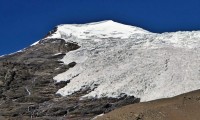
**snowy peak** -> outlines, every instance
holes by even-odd
[[[126,25],[112,21],[113,20],[108,20],[106,21],[97,22],[85,24],[67,24],[59,25],[57,30],[53,35],[48,37],[49,38],[67,38],[71,36],[75,36],[78,38],[84,39],[93,38],[110,38],[108,37],[115,38],[129,38],[134,34],[146,34],[151,33],[147,31],[137,27]]]
[[[118,98],[122,95],[134,96],[141,99],[141,101],[146,101],[175,96],[180,94],[199,89],[200,85],[199,79],[200,77],[199,70],[200,62],[200,55],[198,54],[200,50],[200,31],[184,32],[179,32],[158,34],[149,32],[137,27],[126,25],[108,20],[110,21],[104,21],[85,24],[69,24],[59,25],[56,31],[52,35],[47,37],[47,39],[56,38],[63,39],[67,42],[75,42],[81,47],[78,49],[73,51],[67,52],[62,60],[64,64],[77,63],[74,67],[69,69],[69,70],[54,77],[54,80],[58,82],[65,81],[69,82],[64,88],[59,89],[57,93],[62,95],[67,96],[82,90],[93,90],[81,98],[96,98],[109,97]]]

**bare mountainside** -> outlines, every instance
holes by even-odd
[[[197,91],[196,91],[181,95],[171,98],[164,99],[147,102],[130,105],[117,109],[111,112],[100,117],[98,117],[94,120],[199,120],[200,118],[199,110],[200,106],[200,90],[199,90]]]
[[[12,54],[0,57],[0,115],[2,119],[77,119],[90,119],[98,115],[129,104],[176,96],[180,94],[196,90],[200,88],[200,83],[199,79],[200,75],[200,31],[165,33],[159,34],[150,32],[137,27],[126,25],[109,20],[100,22],[85,24],[68,24],[60,25],[50,32],[46,37],[27,48]]]

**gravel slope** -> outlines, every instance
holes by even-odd
[[[200,90],[196,90],[198,91],[195,91],[177,96],[172,98],[156,100],[155,101],[140,103],[135,104],[126,106],[123,107],[110,112],[111,113],[106,114],[101,117],[99,117],[96,119],[94,120],[199,120],[200,118],[199,109],[200,111]]]

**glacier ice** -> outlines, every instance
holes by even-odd
[[[112,21],[105,21],[86,24],[68,24],[60,25],[55,33],[44,39],[61,38],[69,42],[76,42],[81,47],[76,50],[68,52],[61,61],[67,64],[74,62],[78,63],[74,67],[63,73],[57,75],[53,78],[58,82],[63,81],[70,81],[64,88],[59,89],[57,93],[65,96],[70,95],[78,91],[85,89],[89,89],[93,90],[81,98],[92,98],[111,97],[118,98],[124,94],[141,98],[141,101],[148,101],[156,99],[171,97],[187,92],[195,90],[200,88],[200,48],[200,31],[163,33],[161,34],[150,32],[137,27],[126,25]]]

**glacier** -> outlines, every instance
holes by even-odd
[[[66,64],[73,62],[77,63],[74,67],[54,77],[55,82],[70,81],[66,86],[58,90],[57,93],[63,96],[67,96],[82,90],[90,89],[91,91],[79,99],[101,98],[106,97],[119,98],[125,95],[141,98],[141,102],[164,98],[172,97],[184,93],[199,89],[200,85],[200,31],[183,31],[167,33],[153,33],[138,27],[126,25],[109,20],[108,21],[104,21],[85,24],[64,24],[58,26],[56,32],[51,35],[46,37],[45,39],[59,38],[63,39],[67,42],[77,43],[80,47],[79,49],[73,51],[67,52],[62,61]]]

